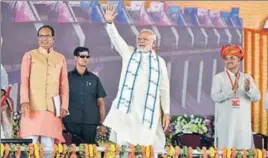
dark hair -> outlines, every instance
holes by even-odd
[[[41,29],[46,28],[50,29],[51,31],[52,36],[54,37],[55,36],[55,32],[52,26],[48,25],[45,25],[43,26],[38,29],[37,36],[39,36],[39,33]]]
[[[89,53],[87,54],[90,54],[89,49],[86,47],[76,47],[74,50],[74,56],[79,56],[80,54],[78,53],[86,51]]]
[[[3,94],[5,95],[6,94],[6,90],[2,89],[1,88],[1,92],[5,93]]]

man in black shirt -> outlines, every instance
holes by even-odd
[[[99,126],[102,133],[106,132],[105,131],[105,127],[101,125],[105,118],[105,106],[104,97],[107,95],[98,76],[92,73],[87,70],[87,66],[89,62],[89,57],[90,57],[88,48],[84,47],[77,47],[74,51],[75,60],[76,62],[76,66],[74,70],[68,73],[69,85],[69,110],[70,114],[63,120],[65,128],[69,132],[78,136],[83,139],[85,143],[92,144],[97,144],[95,140],[96,140],[97,128]]]

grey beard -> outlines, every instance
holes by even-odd
[[[142,48],[137,46],[137,51],[142,53],[146,53],[150,51],[151,50],[145,49],[147,48]]]

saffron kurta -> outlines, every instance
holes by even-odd
[[[135,87],[133,93],[133,98],[130,107],[130,112],[128,113],[123,112],[117,109],[117,104],[120,96],[120,92],[118,91],[116,98],[114,100],[111,108],[103,124],[113,129],[111,140],[120,144],[129,143],[133,144],[152,145],[156,148],[163,148],[165,144],[165,137],[161,123],[161,113],[160,108],[163,110],[164,114],[170,114],[170,88],[166,64],[164,60],[159,56],[160,74],[160,79],[158,88],[159,92],[157,95],[153,118],[154,119],[154,123],[151,128],[144,124],[143,123],[143,116],[145,108],[144,102],[146,98],[147,89],[148,85],[149,68],[149,53],[142,53],[142,59],[136,80]],[[122,70],[118,90],[122,87],[123,82],[129,60],[131,56],[135,49],[127,45],[127,44],[119,34],[114,24],[107,24],[107,31],[114,46],[123,59],[122,64]],[[154,51],[151,52],[155,53]]]
[[[243,73],[239,71],[240,75],[238,85],[238,92],[237,96],[239,96],[240,106],[239,108],[233,108],[232,103],[232,98],[234,94],[232,90],[232,85],[228,77],[227,71],[228,71],[233,82],[235,81],[235,74],[227,70],[214,76],[212,86],[211,95],[212,99],[215,103],[215,146],[221,149],[224,147],[233,147],[239,149],[245,148],[246,149],[250,149],[254,147],[251,125],[251,102],[260,100],[260,93],[253,80],[251,76]],[[246,78],[250,80],[250,90],[246,93],[244,86],[244,82]]]
[[[56,117],[55,112],[55,107],[53,101],[54,96],[60,95],[61,99],[61,108],[67,110],[68,110],[69,92],[67,70],[66,60],[64,56],[57,52],[52,49],[48,54],[44,48],[39,48],[26,53],[23,57],[22,61],[21,72],[21,83],[20,100],[21,104],[24,103],[29,102],[31,111],[30,115],[22,118],[21,120],[20,135],[22,138],[36,135],[41,136],[45,136],[49,137],[54,138],[58,141],[64,142],[64,139],[62,135],[62,127],[60,118]]]

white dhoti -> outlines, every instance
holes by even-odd
[[[163,148],[165,144],[165,137],[161,123],[161,117],[160,119],[161,114],[160,109],[159,99],[157,99],[157,103],[154,116],[155,123],[151,129],[147,126],[143,124],[143,116],[145,107],[144,102],[146,95],[147,86],[144,85],[145,76],[149,74],[141,67],[140,74],[137,78],[136,85],[134,92],[133,101],[130,107],[130,111],[131,112],[127,113],[120,111],[116,108],[117,104],[118,98],[115,99],[111,108],[104,122],[104,125],[109,127],[113,129],[113,133],[111,139],[115,142],[122,145],[127,143],[145,145],[152,145],[156,148]],[[146,63],[141,64],[146,66]]]
[[[118,111],[115,109],[111,110],[105,120],[104,125],[109,127],[113,129],[112,130],[110,137],[111,142],[115,142],[120,145],[126,145],[131,144],[138,145],[136,144],[143,145],[153,145],[154,149],[160,149],[164,148],[165,144],[165,137],[162,126],[161,125],[161,119],[159,119],[156,128],[150,129],[146,126],[144,126],[140,118],[142,118],[142,116],[138,118],[131,114],[123,114],[122,112]],[[160,114],[159,117],[160,118]]]

